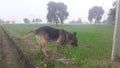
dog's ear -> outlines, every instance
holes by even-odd
[[[73,32],[73,34],[75,37],[77,33],[75,32]]]

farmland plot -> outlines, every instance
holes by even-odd
[[[55,28],[69,30],[67,31],[73,32],[77,32],[77,36],[79,45],[78,47],[74,48],[70,45],[69,45],[68,49],[64,48],[65,47],[60,47],[60,49],[56,52],[55,53],[56,46],[55,48],[55,44],[51,43],[49,43],[47,50],[49,55],[52,57],[48,58],[44,58],[40,51],[39,44],[38,44],[34,35],[26,40],[24,41],[20,40],[16,40],[17,44],[18,42],[21,48],[22,48],[26,55],[27,55],[32,59],[36,66],[36,68],[70,68],[74,68],[72,67],[79,68],[95,68],[97,67],[102,68],[107,67],[107,68],[111,67],[111,68],[115,66],[118,67],[119,65],[110,61],[111,60],[112,44],[113,26],[109,25],[58,25],[60,26],[49,25]],[[21,24],[23,25],[4,25],[4,27],[9,33],[13,38],[17,38],[15,37],[23,35],[31,30],[35,29],[41,26],[45,26],[43,25],[25,25]]]

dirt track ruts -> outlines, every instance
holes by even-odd
[[[35,68],[34,65],[29,64],[32,63],[26,58],[28,57],[24,56],[25,55],[21,52],[23,51],[19,51],[21,50],[17,47],[18,48],[13,47],[15,46],[15,44],[13,40],[9,38],[9,35],[8,37],[6,32],[5,34],[5,31],[1,25],[0,28],[0,68],[29,68],[27,67],[31,68]]]

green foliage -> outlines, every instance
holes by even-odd
[[[82,19],[80,17],[77,21],[73,20],[68,23],[72,24],[82,24]]]
[[[91,8],[88,13],[89,14],[88,18],[89,22],[93,22],[93,18],[95,21],[95,23],[99,23],[102,18],[102,17],[104,13],[104,9],[103,8],[98,6],[95,6]]]
[[[67,7],[64,3],[60,2],[56,3],[56,2],[51,1],[47,4],[48,8],[48,12],[47,17],[48,22],[55,23],[57,26],[58,23],[63,24],[65,20],[66,19],[68,19],[66,18],[70,15],[69,14],[67,10]]]
[[[37,18],[36,18],[32,20],[32,23],[36,24],[34,23],[39,24],[42,20],[38,18]]]
[[[28,24],[32,22],[27,18],[24,18],[23,22],[24,20],[24,23]]]
[[[117,5],[116,0],[113,4],[113,6],[109,11],[107,20],[108,22],[108,24],[114,24],[115,22],[116,10],[116,3]]]
[[[71,58],[73,61],[70,63],[74,62],[73,66],[72,64],[67,65],[70,66],[65,68],[73,68],[71,67],[78,68],[93,68],[98,66],[95,66],[101,62],[101,61],[106,60],[112,60],[110,59],[111,57],[112,44],[113,30],[113,26],[109,25],[58,25],[60,26],[49,25],[55,28],[63,29],[67,30],[71,32],[77,32],[77,34],[78,42],[79,46],[74,48],[70,45],[68,45],[68,48],[66,48],[62,46],[58,49],[58,52],[62,54],[67,58]],[[38,68],[61,68],[65,67],[65,66],[55,59],[45,59],[42,55],[39,50],[37,51],[32,52],[28,53],[32,56],[30,56],[34,61],[37,67]],[[43,26],[44,25],[5,25],[6,28],[8,28],[13,31],[21,35],[23,35],[27,32],[33,29],[35,29],[41,26]],[[48,48],[49,51],[51,51],[55,49],[55,44],[49,43]],[[36,43],[35,37],[33,35],[32,38],[29,39],[34,41],[32,42],[35,43]],[[20,27],[22,26],[22,28]]]

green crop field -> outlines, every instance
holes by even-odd
[[[57,25],[59,26],[52,25],[48,25],[55,28],[62,29],[64,29],[70,32],[77,32],[77,37],[79,46],[75,48],[73,48],[70,44],[69,47],[67,49],[64,47],[60,47],[60,49],[58,51],[59,53],[64,55],[67,58],[71,58],[72,60],[72,62],[66,65],[65,66],[67,68],[67,67],[71,68],[75,67],[73,68],[110,68],[108,67],[112,64],[111,60],[112,44],[113,32],[114,28],[113,25]],[[29,48],[25,48],[26,53],[28,53],[35,63],[37,68],[64,68],[64,66],[65,65],[56,60],[58,59],[51,59],[45,58],[45,60],[42,59],[41,61],[40,57],[41,55],[40,50],[37,50],[33,52],[29,52],[30,50]],[[12,25],[4,25],[5,29],[9,31],[11,35],[17,34],[22,36],[23,35],[27,32],[29,32],[29,31],[40,27],[45,25],[37,24],[21,24],[17,25],[19,24],[14,25],[16,24]],[[47,51],[54,51],[55,49],[55,44],[49,42]],[[31,41],[35,44],[38,45],[34,34],[31,38],[28,39]],[[75,63],[72,63],[73,62]]]

